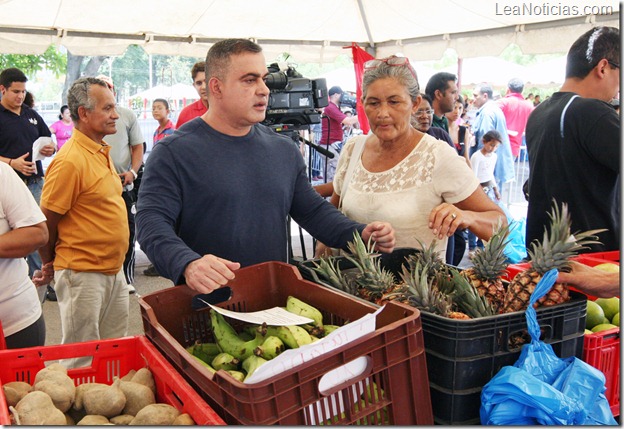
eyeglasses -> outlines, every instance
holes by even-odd
[[[414,78],[418,81],[416,74],[411,65],[408,58],[406,57],[391,56],[386,58],[380,59],[375,59],[367,61],[364,65],[364,70],[366,71],[374,69],[378,67],[383,63],[384,63],[390,66],[403,66],[409,69]]]
[[[426,110],[417,110],[415,113],[416,116],[434,115],[434,110],[432,109],[428,109]]]
[[[614,68],[620,69],[618,68],[620,68],[620,64],[614,62],[610,60],[607,60],[609,65],[610,65]]]

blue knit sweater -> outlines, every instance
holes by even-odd
[[[333,247],[343,247],[352,239],[354,229],[362,231],[364,225],[349,220],[314,190],[307,179],[304,160],[293,141],[262,125],[254,125],[248,135],[241,137],[228,136],[217,131],[197,117],[158,143],[147,160],[139,194],[136,218],[138,240],[142,249],[160,273],[177,284],[184,283],[183,272],[188,264],[206,254],[212,254],[247,266],[267,261],[287,261],[287,215],[291,216],[300,226],[321,241]]]

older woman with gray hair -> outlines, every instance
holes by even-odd
[[[331,202],[352,219],[364,223],[376,218],[390,222],[396,230],[396,247],[419,247],[418,240],[427,245],[437,238],[436,250],[443,255],[449,238],[459,228],[468,228],[485,241],[490,238],[499,219],[506,225],[504,212],[486,196],[475,176],[462,157],[446,143],[415,129],[410,123],[410,118],[417,110],[421,102],[420,90],[416,73],[406,57],[391,56],[387,58],[371,60],[365,64],[362,101],[371,129],[370,135],[354,137],[345,143],[339,162]]]

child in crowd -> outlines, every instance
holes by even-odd
[[[175,128],[172,122],[169,118],[170,111],[168,102],[165,99],[159,98],[152,101],[152,115],[154,119],[158,121],[159,125],[155,131],[153,137],[153,146],[155,146],[159,140],[168,135],[173,134]]]
[[[494,171],[497,160],[496,150],[501,143],[502,138],[499,132],[495,130],[490,130],[482,137],[483,145],[481,149],[473,154],[470,159],[471,166],[484,191],[494,202],[499,203],[501,199],[501,195],[497,187],[494,175]],[[483,247],[483,243],[473,234],[470,231],[468,235],[469,243],[469,256],[471,256],[476,247]]]
[[[173,123],[169,118],[170,111],[169,104],[165,99],[159,98],[152,101],[152,115],[155,120],[157,120],[159,125],[153,135],[153,144],[152,149],[160,140],[169,135],[173,134],[175,127]],[[143,271],[144,275],[154,277],[160,275],[152,263]]]

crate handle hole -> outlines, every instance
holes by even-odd
[[[372,359],[368,356],[361,356],[324,374],[319,381],[318,387],[321,394],[325,396],[329,396],[340,390],[353,384],[357,381],[368,377],[372,370]]]

